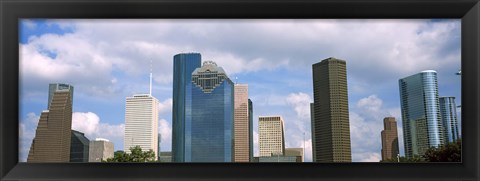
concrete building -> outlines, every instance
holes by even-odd
[[[185,160],[186,135],[186,127],[187,95],[191,100],[192,90],[192,85],[193,87],[191,76],[195,69],[201,67],[201,55],[198,53],[183,53],[173,56],[173,91],[172,126],[172,155],[174,162],[184,162]]]
[[[71,135],[71,139],[70,158],[70,162],[88,162],[89,158],[89,146],[90,140],[84,136],[84,133],[74,130],[70,130],[72,131]]]
[[[312,135],[314,141],[315,151],[314,162],[351,162],[351,153],[350,132],[349,121],[348,98],[346,61],[334,58],[329,58],[312,65],[313,73],[313,89],[314,97],[313,122]]]
[[[381,152],[382,156],[382,160],[386,160],[394,158],[396,158],[399,153],[399,145],[398,140],[397,123],[394,117],[387,117],[383,119],[384,125],[384,130],[381,131],[382,148]]]
[[[103,159],[104,161],[109,158],[113,158],[114,156],[114,144],[108,140],[106,139],[101,138],[97,138],[94,140],[90,141],[89,153],[89,157],[88,161],[91,162],[101,162]]]
[[[284,128],[284,122],[281,116],[259,116],[259,142],[260,150],[259,148],[260,157],[269,157],[273,155],[284,155],[285,151]]]
[[[234,87],[235,88],[234,93],[235,94],[234,99],[234,152],[235,150],[234,157],[234,162],[249,162],[251,154],[250,151],[250,142],[252,135],[251,129],[250,128],[253,123],[251,122],[249,112],[248,85],[246,84],[235,84]]]
[[[439,102],[441,115],[443,124],[445,131],[445,141],[448,142],[454,142],[459,139],[460,139],[459,132],[456,110],[457,107],[455,103],[455,97],[439,97]]]
[[[304,162],[304,149],[302,148],[285,148],[285,156],[289,156],[298,157],[300,158],[296,161],[299,162]]]
[[[38,124],[28,155],[27,162],[70,162],[71,135],[72,115],[73,86],[66,84],[50,84],[49,87],[48,110],[42,112]]]
[[[125,125],[124,150],[126,153],[130,153],[130,147],[140,146],[142,150],[147,151],[151,149],[155,154],[155,159],[159,158],[158,157],[158,100],[154,97],[149,94],[139,94],[132,97],[126,97]]]
[[[436,71],[431,70],[427,70],[416,74],[400,79],[399,84],[402,119],[404,138],[405,156],[410,159],[415,155],[423,155],[426,148],[433,147],[437,147],[445,143],[444,129],[441,118],[438,91],[437,75]]]

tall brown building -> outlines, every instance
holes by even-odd
[[[347,84],[346,61],[333,58],[328,58],[318,63],[312,65],[313,71],[313,79],[314,107],[313,111],[314,125],[312,137],[314,137],[315,155],[315,162],[351,162],[351,154],[350,133],[349,120],[348,99]]]
[[[71,131],[72,117],[72,106],[73,86],[66,84],[50,84],[49,101],[48,110],[42,112],[37,127],[35,137],[32,142],[28,156],[27,162],[70,162]]]
[[[397,132],[397,122],[396,122],[394,117],[387,117],[385,118],[384,119],[384,130],[381,131],[382,149],[381,151],[382,155],[382,160],[386,160],[394,158],[396,158],[399,153],[398,133]]]
[[[250,138],[252,134],[250,128],[249,116],[249,112],[248,89],[248,84],[235,84],[234,87],[234,130],[234,162],[250,162]]]

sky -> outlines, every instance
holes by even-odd
[[[425,70],[437,70],[440,96],[455,96],[457,105],[461,105],[460,90],[460,76],[454,74],[461,68],[460,19],[410,20],[370,20],[360,19],[348,20],[320,19],[299,20],[287,19],[263,20],[172,19],[144,20],[123,19],[115,20],[21,19],[19,25],[20,84],[19,147],[19,161],[26,161],[41,111],[47,109],[48,83],[68,83],[74,86],[72,129],[83,132],[89,139],[106,138],[113,142],[116,150],[123,150],[123,138],[125,123],[125,99],[133,94],[148,93],[150,66],[152,66],[153,80],[152,95],[159,100],[159,132],[162,136],[161,151],[171,151],[173,57],[176,53],[201,52],[202,61],[214,61],[225,70],[232,81],[249,85],[249,96],[253,103],[254,129],[254,156],[259,155],[258,134],[258,116],[281,115],[284,119],[286,148],[296,147],[305,148],[305,161],[311,161],[310,104],[313,100],[312,65],[331,56],[347,62],[348,101],[353,162],[378,162],[381,158],[381,140],[380,133],[383,129],[383,117],[390,116],[396,117],[399,134],[400,155],[404,155],[403,137],[398,80]],[[460,121],[461,113],[459,108],[457,112]]]

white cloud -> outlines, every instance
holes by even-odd
[[[74,112],[72,118],[72,129],[84,133],[86,137],[93,141],[96,138],[104,138],[109,140],[114,143],[116,150],[123,150],[123,147],[119,146],[124,144],[123,143],[125,124],[119,124],[115,125],[104,122],[101,121],[98,115],[92,112]]]
[[[297,116],[303,120],[309,120],[310,118],[310,103],[314,102],[313,101],[311,97],[308,94],[301,92],[297,93],[292,93],[287,96],[286,101],[290,106],[292,106],[297,114]]]
[[[22,22],[25,27],[29,29],[35,29],[37,26],[35,22],[29,19],[23,19]]]
[[[158,106],[159,114],[163,113],[167,113],[172,111],[172,105],[173,101],[172,98],[169,98],[165,100],[161,102],[160,101]]]
[[[164,151],[171,150],[172,138],[172,128],[170,124],[164,119],[160,119],[159,122],[158,132],[161,134],[161,151]]]
[[[254,149],[254,156],[257,157],[259,156],[259,136],[258,132],[254,130],[253,133],[253,137],[254,147],[253,151]]]

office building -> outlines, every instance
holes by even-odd
[[[397,128],[397,122],[396,122],[394,117],[387,117],[383,119],[384,125],[384,130],[381,131],[382,148],[381,151],[382,156],[382,160],[388,160],[393,158],[397,158],[399,151],[398,135]]]
[[[269,157],[275,155],[284,155],[285,151],[284,128],[284,122],[281,116],[259,116],[259,135],[260,157]]]
[[[415,155],[423,155],[425,150],[431,147],[437,147],[444,144],[444,130],[441,119],[440,110],[438,91],[437,75],[436,71],[431,70],[428,70],[403,78],[399,80],[400,99],[404,137],[405,156],[410,159]]]
[[[172,152],[160,152],[160,162],[169,163],[167,162],[172,162]]]
[[[126,97],[125,124],[124,149],[125,153],[130,153],[130,147],[140,146],[141,149],[145,151],[152,150],[155,154],[155,159],[159,158],[158,157],[158,100],[154,97],[149,94],[138,94],[131,97]]]
[[[315,129],[314,129],[315,127],[314,122],[315,124],[314,113],[314,103],[310,103],[310,109],[311,125],[311,135],[312,143],[311,141],[312,145],[312,162],[315,162],[316,160],[316,147],[315,142],[316,144],[315,137]]]
[[[334,58],[329,58],[312,65],[313,71],[313,91],[314,95],[313,118],[314,118],[312,132],[313,132],[315,151],[314,162],[351,162],[351,152],[350,135],[348,101],[347,82],[346,61]]]
[[[173,91],[172,124],[172,154],[174,162],[185,162],[185,147],[187,144],[185,138],[186,133],[185,120],[186,118],[187,94],[191,100],[193,84],[191,79],[193,71],[197,68],[201,67],[201,55],[198,53],[184,53],[175,55],[173,59],[174,63],[173,72]]]
[[[158,159],[157,160],[161,159],[160,158],[161,148],[161,135],[159,132],[158,137],[158,146],[157,150],[158,154],[157,153]]]
[[[113,158],[114,156],[114,144],[108,140],[103,138],[97,138],[94,140],[90,141],[89,154],[89,162],[100,162],[105,161],[109,158]]]
[[[35,135],[32,141],[27,160],[27,162],[70,162],[71,133],[72,115],[73,86],[66,84],[49,84],[49,91],[48,110],[42,112],[38,124]]]
[[[459,132],[457,117],[456,110],[455,97],[439,97],[439,102],[441,115],[444,128],[445,132],[445,138],[444,138],[446,142],[454,142],[459,139],[460,139]]]
[[[234,107],[234,152],[235,150],[234,157],[234,162],[249,162],[251,155],[250,148],[252,133],[250,128],[252,124],[250,121],[249,109],[248,88],[248,84],[235,84],[234,87]]]
[[[295,162],[304,162],[304,149],[302,148],[285,148],[285,156],[299,157],[299,159]]]
[[[249,100],[248,98],[248,102],[249,126],[249,160],[251,162],[253,162],[254,158],[254,152],[253,147],[254,149],[253,132],[253,103],[250,98]]]
[[[89,146],[90,140],[84,136],[84,133],[75,130],[71,130],[71,139],[70,158],[70,162],[88,162],[89,158]]]
[[[191,94],[186,94],[185,117],[185,148],[183,157],[185,162],[233,162],[234,152],[234,84],[228,77],[225,71],[214,62],[210,61],[205,61],[201,67],[194,70],[192,77]]]
[[[258,162],[302,162],[302,160],[301,156],[295,156],[277,155],[271,155],[273,156],[261,157],[263,156],[258,157]]]

